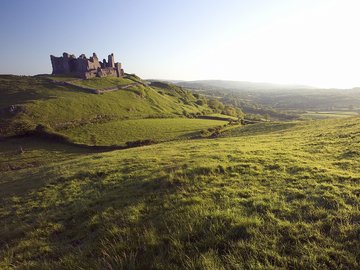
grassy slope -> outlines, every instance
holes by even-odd
[[[74,82],[73,83],[73,84],[81,86],[86,87],[97,89],[110,88],[120,86],[122,86],[134,83],[134,81],[129,78],[106,77],[105,77],[103,78],[93,78],[86,80],[82,80]]]
[[[359,113],[351,111],[331,111],[317,112],[313,112],[309,111],[306,113],[302,114],[302,118],[307,119],[318,119],[337,118],[352,117],[358,115],[359,115]]]
[[[140,140],[165,141],[176,139],[184,139],[193,137],[199,135],[200,131],[208,128],[226,125],[227,121],[209,120],[196,119],[178,118],[168,118],[166,119],[141,119],[133,120],[111,121],[106,123],[85,125],[63,131],[62,133],[74,139],[75,142],[90,145],[122,145],[128,142],[136,141]]]
[[[13,170],[17,170],[25,168],[33,168],[46,165],[50,163],[62,161],[78,157],[84,154],[90,154],[89,150],[62,144],[58,143],[43,141],[37,138],[27,137],[25,138],[16,138],[4,141],[0,141],[0,174],[5,171]]]
[[[1,203],[0,214],[1,261],[0,268],[7,269],[22,267],[29,269],[272,269],[355,269],[359,268],[360,248],[360,200],[360,122],[358,117],[338,120],[325,120],[306,123],[271,125],[267,123],[231,130],[218,139],[168,143],[101,154],[92,154],[36,168],[29,168],[14,172],[4,172],[0,182]]]
[[[95,122],[106,122],[110,120],[156,117],[175,117],[183,116],[184,113],[198,113],[209,109],[203,106],[194,105],[195,98],[190,94],[184,91],[180,93],[177,87],[178,92],[173,91],[170,93],[159,93],[159,89],[141,85],[135,86],[128,89],[111,92],[100,95],[90,94],[84,90],[75,87],[58,85],[43,77],[0,76],[0,93],[2,97],[0,101],[0,110],[12,105],[18,104],[22,105],[21,112],[15,116],[3,112],[1,118],[11,117],[13,122],[25,122],[32,128],[39,123],[47,125],[57,130]],[[119,83],[122,83],[124,79],[110,78],[96,79],[97,86],[101,81],[104,87],[115,86]]]

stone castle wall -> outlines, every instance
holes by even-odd
[[[63,57],[57,57],[50,55],[53,70],[52,75],[68,75],[75,76],[86,79],[96,77],[103,77],[107,76],[120,77],[124,76],[124,71],[121,66],[121,63],[115,63],[114,55],[112,54],[108,55],[108,60],[99,61],[97,55],[93,52],[93,56],[88,59],[84,54],[80,55],[77,59],[74,54],[63,53]]]

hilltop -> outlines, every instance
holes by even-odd
[[[244,112],[249,116],[267,118],[274,120],[293,120],[297,118],[308,119],[312,119],[338,117],[346,117],[360,114],[360,88],[346,89],[321,89],[299,85],[287,85],[263,83],[213,80],[207,80],[205,81],[188,81],[176,82],[176,85],[190,88],[194,91],[209,97],[216,97],[225,104],[241,107]]]
[[[205,98],[174,85],[159,83],[148,84],[135,75],[128,74],[120,78],[115,77],[93,78],[85,80],[63,76],[49,76],[45,75],[32,77],[10,76],[0,76],[0,91],[2,98],[0,102],[0,133],[3,137],[25,135],[35,131],[47,132],[64,137],[68,141],[92,145],[123,145],[127,142],[150,139],[155,140],[161,140],[171,139],[188,134],[194,137],[194,133],[206,128],[224,125],[228,122],[223,119],[199,120],[190,118],[213,113],[215,109],[208,106]],[[165,118],[176,119],[176,121],[160,120]],[[155,132],[162,125],[164,129]],[[147,122],[143,119],[153,119]]]
[[[95,89],[100,89],[132,84],[139,79],[135,76],[130,75],[125,78],[116,78],[112,77],[102,78],[95,78],[87,80],[75,80],[72,78],[40,76],[31,77],[9,76],[0,76],[0,89],[2,97],[0,103],[0,107],[4,116],[8,119],[26,121],[33,125],[41,123],[48,125],[53,128],[78,120],[89,121],[97,117],[104,117],[122,119],[130,119],[152,117],[181,116],[184,112],[191,113],[196,113],[206,109],[206,108],[194,105],[195,99],[190,92],[180,91],[169,94],[163,93],[160,89],[141,85],[135,85],[131,87],[117,91],[106,93],[106,95],[96,95],[79,87],[87,87]],[[68,84],[62,84],[63,79],[72,82],[72,85]],[[11,105],[13,113],[11,112]]]

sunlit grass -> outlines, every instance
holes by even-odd
[[[34,168],[4,172],[0,186],[2,203],[0,208],[1,268],[60,269],[344,269],[355,269],[359,268],[360,248],[359,234],[360,180],[360,118],[346,118],[303,123],[281,124],[272,125],[268,123],[231,129],[223,134],[224,138],[174,142],[105,153],[98,153],[75,157]]]
[[[126,78],[109,77],[106,77],[102,78],[93,78],[85,80],[81,80],[73,82],[74,85],[78,85],[80,86],[87,87],[95,89],[100,89],[109,88],[127,85],[134,83],[134,81],[130,79]]]
[[[337,118],[351,117],[353,116],[360,115],[356,112],[352,111],[328,111],[314,112],[310,112],[309,110],[309,112],[302,114],[302,118],[307,119],[318,119]]]
[[[142,119],[132,120],[112,121],[105,123],[84,125],[61,132],[66,135],[76,142],[91,145],[122,145],[128,142],[143,140],[151,140],[155,142],[166,141],[176,139],[183,139],[198,136],[201,130],[213,127],[227,125],[227,121],[210,120],[200,119],[174,118],[168,118],[166,119]]]

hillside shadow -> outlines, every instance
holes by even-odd
[[[77,147],[60,143],[43,140],[33,137],[25,137],[23,138],[14,138],[1,141],[0,150],[0,172],[2,176],[0,180],[0,197],[4,198],[7,196],[19,195],[25,193],[35,190],[42,186],[48,182],[48,177],[43,177],[35,181],[31,181],[31,176],[23,178],[19,178],[24,169],[32,169],[41,170],[41,167],[70,159],[84,155],[92,154],[101,152],[101,151]],[[23,152],[19,153],[20,147]]]
[[[104,213],[116,209],[116,215],[122,212],[126,213],[127,209],[137,206],[140,202],[150,201],[157,197],[170,194],[179,191],[179,186],[163,179],[157,179],[153,172],[133,176],[126,173],[130,171],[136,171],[141,168],[134,166],[132,160],[126,161],[121,166],[108,169],[98,169],[94,171],[89,168],[82,168],[70,175],[63,176],[59,171],[51,173],[47,170],[36,171],[34,175],[27,178],[25,173],[12,183],[0,184],[0,199],[10,204],[14,203],[10,200],[11,195],[3,196],[3,190],[11,191],[22,186],[27,186],[14,195],[21,197],[22,202],[43,202],[46,208],[38,207],[32,207],[28,204],[14,205],[14,208],[18,207],[23,210],[19,214],[6,216],[4,222],[17,221],[19,226],[17,231],[9,231],[3,230],[0,234],[1,242],[0,247],[9,242],[20,241],[23,236],[32,230],[32,226],[23,226],[30,221],[35,226],[39,226],[40,222],[61,223],[65,228],[53,235],[49,235],[50,239],[63,239],[63,241],[53,241],[54,245],[63,251],[62,257],[85,245],[100,245],[95,241],[99,239],[101,232],[96,224],[91,225],[94,213]],[[79,183],[84,192],[77,195],[73,200],[65,194],[72,191],[66,188],[74,182]],[[46,197],[57,189],[52,188],[58,188],[65,191],[64,195],[51,201]],[[104,178],[111,177],[118,174],[116,182],[105,183]],[[126,221],[121,215],[114,221],[114,225],[120,225]],[[58,206],[54,201],[60,202]],[[66,246],[66,249],[60,248]]]
[[[33,100],[45,100],[51,98],[51,95],[45,91],[41,91],[45,89],[52,90],[55,88],[55,85],[43,79],[23,76],[2,75],[0,78],[0,93],[2,97],[0,101],[0,109],[14,104],[23,104]]]

